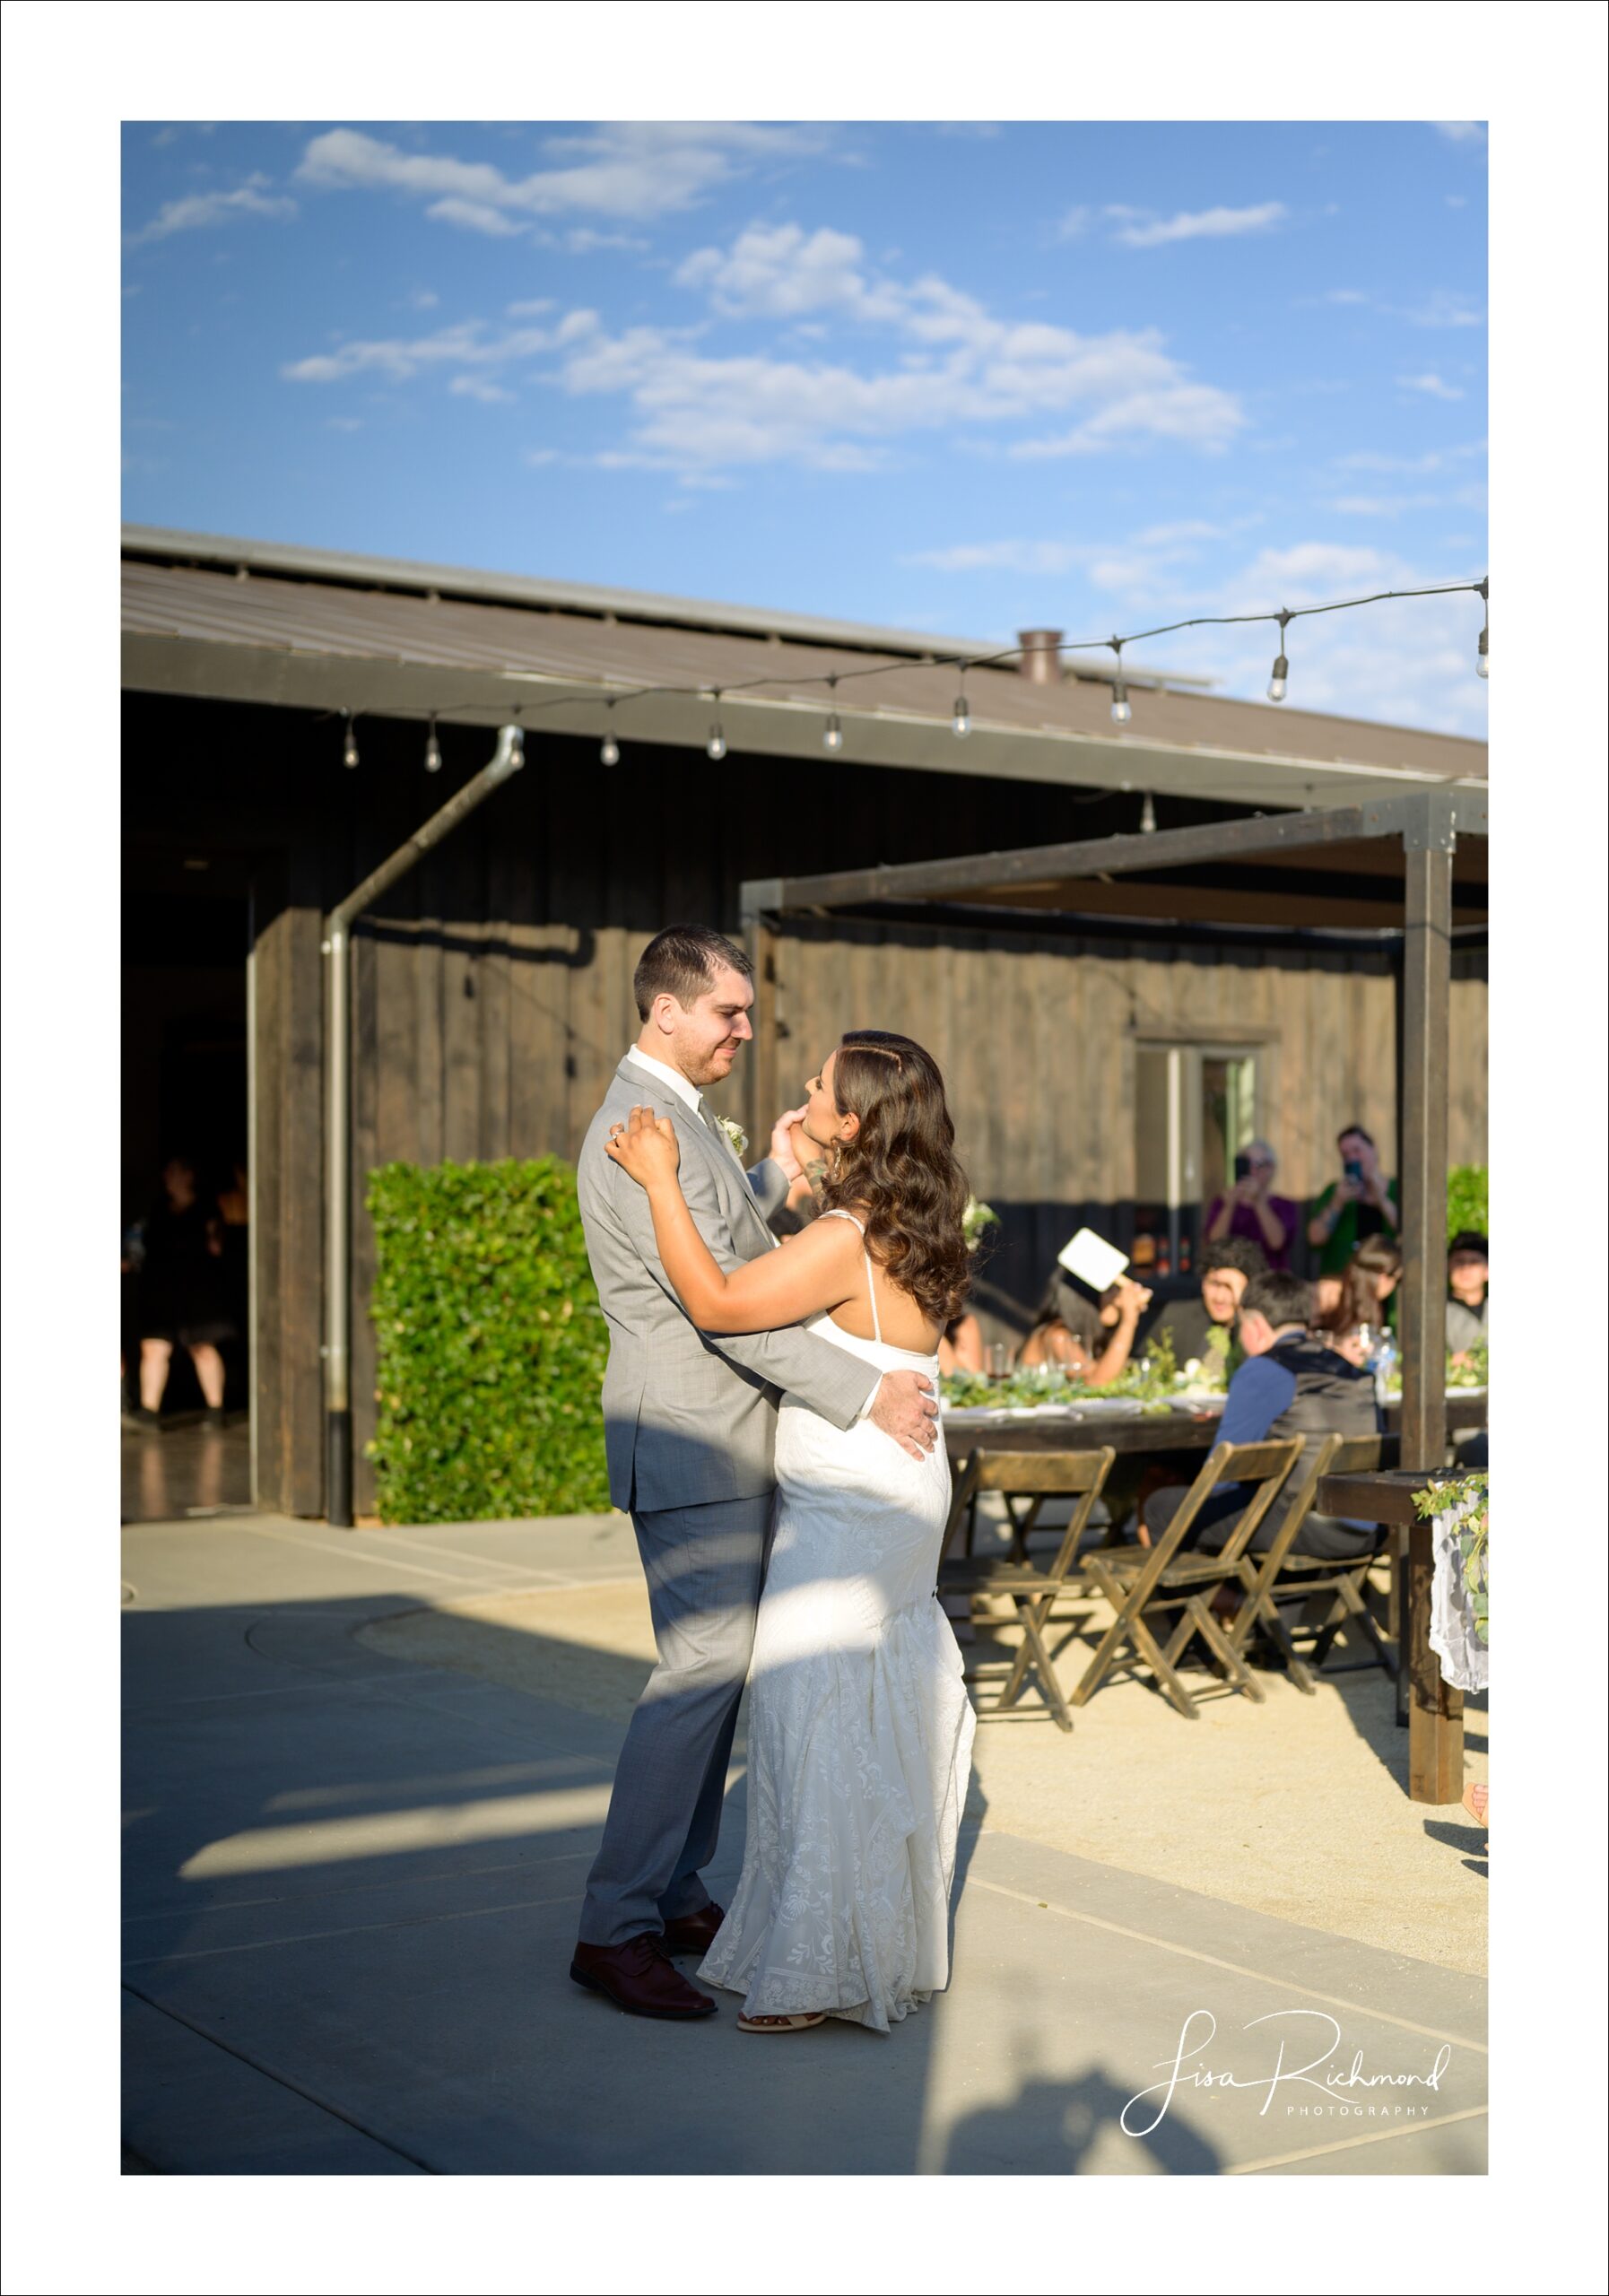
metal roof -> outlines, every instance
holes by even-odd
[[[1076,678],[1039,685],[1010,665],[967,673],[972,735],[959,742],[950,728],[957,672],[921,658],[964,643],[620,593],[592,592],[209,538],[128,529],[123,567],[124,683],[136,689],[288,706],[492,724],[522,709],[530,733],[544,730],[701,746],[717,705],[731,752],[819,757],[823,715],[835,708],[844,725],[843,761],[1186,793],[1230,802],[1293,805],[1379,794],[1393,785],[1484,781],[1487,749],[1478,742],[1193,692],[1135,691],[1133,724],[1120,733],[1111,726],[1106,683]],[[882,653],[893,663],[885,675],[849,680],[831,695],[822,678],[862,668]],[[696,689],[630,699],[635,686]]]

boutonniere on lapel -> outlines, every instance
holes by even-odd
[[[740,1163],[747,1151],[748,1136],[741,1126],[733,1118],[718,1117],[717,1121]]]

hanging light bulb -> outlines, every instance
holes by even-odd
[[[612,719],[606,718],[606,725],[599,752],[600,763],[607,769],[619,763],[621,752],[618,743],[613,730]],[[606,712],[613,712],[613,701],[605,703]]]
[[[1483,681],[1489,677],[1489,635],[1487,624],[1484,621],[1477,643],[1477,674]],[[1488,600],[1488,579],[1484,578],[1480,585],[1475,586],[1483,601]]]
[[[1121,653],[1123,641],[1114,637],[1109,642],[1116,657],[1116,674],[1112,682],[1112,699],[1110,713],[1113,723],[1120,727],[1131,722],[1132,712],[1127,695],[1126,686],[1122,676]]]
[[[959,692],[952,708],[952,731],[957,738],[965,738],[970,732],[970,713],[964,688],[964,678],[967,665],[961,665],[962,690]]]
[[[1139,825],[1140,833],[1153,834],[1157,829],[1157,820],[1152,794],[1147,792],[1144,798]]]
[[[726,754],[726,743],[718,716],[711,725],[706,745],[707,754],[710,761],[718,762],[724,759]],[[715,690],[712,698],[718,706],[720,699],[719,690]]]
[[[1278,619],[1280,625],[1280,650],[1274,664],[1267,692],[1268,700],[1280,703],[1285,699],[1289,672],[1288,660],[1283,649],[1285,627],[1291,616],[1287,610],[1281,610]]]
[[[842,751],[844,737],[838,713],[834,709],[830,712],[822,735],[822,747],[831,753]],[[836,678],[829,678],[830,695],[835,700]]]
[[[434,774],[442,769],[442,753],[436,730],[436,717],[432,713],[429,722],[430,727],[423,760],[424,769],[429,773]]]
[[[343,753],[343,765],[349,770],[355,770],[360,764],[360,756],[354,731],[352,712],[347,711],[343,713],[346,726]]]

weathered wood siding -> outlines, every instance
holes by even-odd
[[[623,724],[622,765],[602,770],[595,744],[527,735],[527,767],[390,892],[354,940],[354,1405],[360,1509],[373,1494],[361,1448],[373,1428],[372,1235],[361,1196],[379,1162],[573,1153],[636,1022],[630,978],[643,944],[665,923],[694,918],[736,932],[743,881],[1111,833],[1135,826],[1139,796],[845,767],[825,759],[812,771],[634,746]],[[1037,1293],[1052,1256],[1079,1218],[1115,1224],[1133,1187],[1135,1048],[1170,1033],[1258,1042],[1265,1067],[1264,1126],[1281,1154],[1285,1192],[1306,1195],[1331,1174],[1337,1126],[1358,1117],[1395,1159],[1395,988],[1387,957],[1370,949],[1303,952],[1109,937],[787,923],[773,939],[775,1033],[747,1057],[766,1073],[769,1118],[848,1025],[892,1026],[926,1041],[944,1068],[972,1184],[1007,1216],[981,1304],[1006,1327]],[[309,1516],[322,1510],[321,911],[395,848],[491,754],[491,735],[444,727],[445,771],[425,776],[418,726],[364,721],[359,771],[341,769],[341,725],[296,712],[126,699],[131,815],[145,836],[230,848],[257,874],[257,1323],[256,1351],[260,1492],[265,1504]],[[1455,957],[1451,1155],[1484,1160],[1485,958]],[[1224,810],[1157,799],[1164,828]],[[741,1067],[723,1103],[751,1125]]]

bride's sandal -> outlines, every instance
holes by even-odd
[[[826,2018],[825,2012],[804,2012],[783,2014],[749,2016],[741,2013],[736,2022],[739,2031],[755,2033],[790,2032],[807,2029],[823,2023]]]

